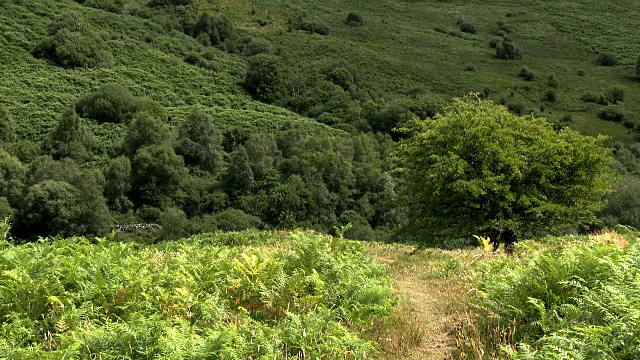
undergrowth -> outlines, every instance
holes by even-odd
[[[640,358],[640,272],[640,246],[637,242],[637,233],[630,232],[623,237],[615,233],[581,238],[566,239],[552,238],[542,242],[524,242],[518,249],[520,257],[500,257],[479,266],[475,276],[475,291],[465,320],[458,324],[455,332],[459,358],[472,359],[635,359]]]
[[[204,234],[187,239],[150,246],[115,242],[105,239],[70,238],[42,239],[38,242],[21,245],[6,244],[0,251],[0,353],[11,359],[69,359],[78,358],[111,359],[262,359],[286,358],[359,359],[375,357],[378,352],[374,343],[361,339],[357,332],[368,329],[375,319],[390,314],[394,302],[388,274],[384,266],[365,255],[361,244],[307,233],[254,232]]]

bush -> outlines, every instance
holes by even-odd
[[[524,104],[520,103],[511,103],[507,105],[508,110],[518,115],[523,115],[525,111],[526,108]]]
[[[614,86],[607,91],[607,96],[611,103],[616,104],[619,102],[623,102],[625,98],[625,88],[621,86]]]
[[[273,47],[270,41],[260,38],[253,38],[245,44],[242,50],[242,55],[247,56],[253,56],[259,54],[271,54],[273,51]]]
[[[476,70],[476,69],[475,65],[471,64],[466,64],[464,68],[464,71],[468,72],[472,72]]]
[[[554,74],[552,74],[548,76],[547,81],[547,85],[554,88],[558,88],[559,85],[557,80]]]
[[[243,211],[235,209],[228,209],[214,215],[214,221],[218,228],[219,229],[225,231],[239,231],[249,229],[258,229],[262,227],[262,221],[257,217],[243,212]]]
[[[601,53],[596,56],[595,61],[596,65],[605,66],[616,66],[618,63],[618,59],[616,55],[615,54],[607,53]]]
[[[508,39],[504,39],[496,44],[496,56],[500,59],[518,59],[522,58],[520,50]]]
[[[75,32],[65,28],[57,31],[55,35],[47,38],[42,41],[33,49],[32,54],[38,58],[46,58],[64,67],[85,67],[90,68],[111,67],[113,64],[113,57],[110,49],[106,42],[97,34],[90,32]]]
[[[363,19],[362,15],[356,12],[350,12],[347,17],[345,21],[346,24],[352,26],[362,26],[363,24]]]
[[[555,91],[553,90],[549,90],[544,94],[543,101],[544,101],[553,103],[557,101],[557,95]]]
[[[183,5],[181,6],[191,5],[193,2],[193,0],[150,0],[149,2],[149,6],[153,7],[162,6],[178,6]]]
[[[460,26],[460,31],[466,33],[473,34],[477,34],[477,31],[474,25],[469,23],[462,23]]]
[[[513,29],[503,21],[499,21],[496,25],[496,35],[501,36],[512,33]]]
[[[290,31],[295,30],[302,30],[306,31],[310,33],[316,33],[320,35],[329,35],[329,27],[325,23],[312,21],[306,19],[304,15],[296,15],[288,19],[288,25]]]
[[[607,97],[598,94],[592,93],[586,93],[581,98],[582,102],[595,103],[602,105],[608,105],[609,102]]]
[[[530,81],[534,80],[536,76],[534,71],[525,66],[526,67],[521,68],[520,72],[519,73],[519,77],[520,77],[527,81]]]
[[[123,9],[124,4],[124,0],[87,0],[84,4],[87,6],[106,11],[114,13],[121,13]]]
[[[499,37],[496,37],[489,42],[489,46],[494,49],[496,49],[497,46],[503,39]]]
[[[586,71],[583,69],[578,69],[576,73],[578,76],[583,77],[586,75]]]
[[[611,121],[616,122],[624,122],[627,118],[627,113],[620,107],[615,105],[611,105],[603,109],[598,113],[598,117],[603,120]]]
[[[635,72],[637,77],[640,77],[640,55],[637,60],[635,68]]]
[[[48,35],[53,36],[61,30],[66,29],[72,32],[83,32],[86,28],[83,17],[79,12],[75,11],[68,11],[57,16],[48,26]]]
[[[208,40],[211,45],[217,46],[226,45],[226,50],[233,53],[233,40],[237,37],[234,26],[228,18],[223,15],[218,17],[210,14],[203,14],[194,26],[193,30],[189,31],[191,36],[198,37],[204,36]]]
[[[134,114],[138,111],[139,101],[128,89],[118,84],[112,83],[107,83],[100,86],[96,91],[85,96],[79,99],[75,106],[76,112],[83,117],[95,120],[101,123],[105,122],[118,123],[126,123],[130,121]]]

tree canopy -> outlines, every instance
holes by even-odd
[[[562,227],[589,223],[595,220],[594,213],[602,207],[604,195],[610,191],[611,183],[611,150],[604,146],[604,137],[587,137],[569,129],[556,132],[546,119],[516,116],[503,107],[490,102],[470,97],[456,100],[444,112],[433,119],[413,121],[404,131],[412,135],[397,145],[394,155],[405,176],[404,199],[410,209],[408,227],[424,241],[437,237],[458,238],[476,234],[491,237],[495,245],[500,241],[510,244],[519,237],[558,229]]]

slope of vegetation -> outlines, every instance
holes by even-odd
[[[115,242],[105,239],[90,240],[85,238],[44,239],[36,243],[16,246],[3,243],[0,252],[0,353],[10,359],[111,358],[157,359],[358,358],[370,358],[377,353],[376,345],[359,337],[358,332],[369,328],[374,319],[388,315],[394,303],[386,269],[364,253],[362,244],[308,233],[255,232],[215,233],[149,246]]]

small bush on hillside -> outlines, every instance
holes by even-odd
[[[503,21],[499,21],[496,26],[496,35],[500,36],[504,36],[507,34],[508,34],[512,33],[513,29]]]
[[[243,211],[235,209],[228,209],[212,216],[218,229],[225,231],[239,231],[249,229],[258,229],[262,227],[262,223],[260,218],[243,212]]]
[[[193,0],[150,0],[149,2],[149,6],[153,7],[160,6],[170,6],[191,5],[193,2]]]
[[[503,39],[499,37],[495,37],[497,38],[494,38],[489,42],[489,46],[494,49],[496,49],[498,43],[502,41]]]
[[[612,104],[616,104],[619,102],[623,102],[625,98],[625,88],[621,86],[616,85],[611,88],[606,92],[606,96],[608,97]]]
[[[586,93],[580,98],[583,102],[600,104],[601,105],[608,105],[608,98],[602,95],[589,92],[590,93]]]
[[[262,38],[253,38],[245,44],[242,50],[242,55],[247,56],[253,56],[259,54],[271,54],[273,51],[273,47],[270,41]]]
[[[245,76],[244,85],[248,92],[258,100],[269,103],[272,103],[281,99],[286,95],[286,90],[285,74],[279,58],[268,54],[260,54],[251,58],[248,64],[248,68]]]
[[[55,35],[59,31],[65,29],[74,32],[83,32],[86,28],[83,17],[79,12],[75,11],[67,11],[57,16],[48,26],[48,35],[51,36]]]
[[[519,77],[520,77],[527,81],[531,81],[535,79],[536,76],[534,71],[525,66],[526,67],[522,67],[519,73]]]
[[[525,105],[521,103],[511,103],[507,105],[508,110],[518,115],[522,115],[525,113],[525,109],[526,109]]]
[[[554,74],[552,74],[548,76],[547,81],[547,85],[554,88],[558,88],[559,85],[557,80]]]
[[[310,33],[316,33],[320,35],[328,35],[330,30],[327,24],[320,22],[311,21],[306,19],[304,15],[297,15],[290,18],[288,22],[289,31],[296,30],[302,30],[306,31]]]
[[[76,111],[82,117],[93,119],[100,122],[124,123],[130,121],[132,117],[138,109],[139,102],[128,89],[120,85],[113,83],[108,83],[100,86],[96,91],[85,96],[79,99],[75,105]]]
[[[124,4],[124,0],[87,0],[83,2],[85,6],[93,7],[94,8],[103,10],[114,13],[121,13],[123,9]]]
[[[362,26],[363,24],[363,19],[362,15],[356,12],[350,12],[347,17],[345,22],[347,25],[354,26]]]
[[[471,64],[466,64],[464,68],[464,71],[471,72],[475,71],[476,69],[475,65]]]
[[[555,91],[553,90],[549,90],[544,94],[543,101],[544,101],[553,103],[557,101],[557,95]]]
[[[627,114],[624,109],[620,107],[615,105],[611,105],[603,109],[598,113],[598,117],[603,120],[611,121],[616,122],[624,122],[627,118]]]
[[[500,59],[518,59],[522,58],[520,50],[508,39],[504,39],[496,44],[496,56]]]
[[[460,25],[460,31],[466,33],[473,34],[477,34],[477,31],[474,25],[469,23],[463,23],[461,24]]]
[[[586,75],[586,71],[583,69],[578,69],[576,73],[578,76],[583,77]]]
[[[234,46],[233,45],[234,40],[237,36],[234,26],[228,18],[223,15],[218,17],[210,14],[202,14],[191,30],[189,32],[193,37],[207,39],[210,44],[216,46],[221,46],[226,44],[227,50],[233,50]]]
[[[596,65],[605,66],[616,66],[618,63],[618,59],[616,55],[615,54],[607,53],[601,53],[596,56],[595,61]]]

